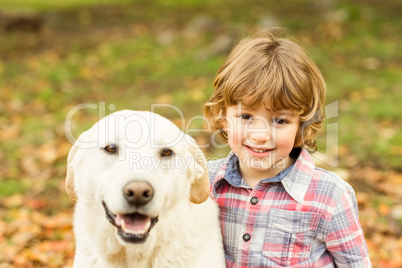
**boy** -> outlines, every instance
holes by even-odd
[[[310,153],[315,151],[314,135],[321,130],[323,122],[323,109],[326,91],[324,81],[318,68],[299,46],[287,39],[277,37],[268,32],[260,33],[253,37],[244,39],[237,44],[219,70],[214,82],[215,91],[204,108],[205,115],[211,120],[214,128],[229,145],[232,150],[226,158],[209,162],[212,198],[219,204],[227,267],[371,267],[367,246],[359,221],[357,204],[353,188],[335,174],[316,167]]]

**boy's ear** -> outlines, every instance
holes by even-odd
[[[221,116],[223,117],[220,119],[219,118],[219,122],[222,127],[222,129],[226,131],[228,128],[228,124],[225,116]]]
[[[298,147],[302,148],[303,146],[304,141],[303,140],[302,125],[300,124],[298,129],[296,135],[294,143],[294,147]]]

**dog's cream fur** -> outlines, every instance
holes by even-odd
[[[225,267],[224,254],[216,204],[209,197],[209,183],[205,157],[190,137],[181,132],[172,122],[158,115],[148,112],[139,112],[125,110],[107,116],[81,135],[69,152],[66,185],[67,193],[76,203],[74,219],[74,229],[76,240],[76,251],[74,267],[176,267],[194,268],[199,267]],[[113,214],[139,213],[160,219],[150,231],[148,237],[142,242],[125,242],[117,233],[117,228],[106,219],[103,201]],[[139,207],[130,206],[123,196],[123,188],[129,181],[146,181],[153,187],[154,195],[149,203]],[[169,157],[161,157],[161,150],[165,148],[171,149],[175,155]],[[115,154],[103,150],[107,145],[115,145],[119,148]]]

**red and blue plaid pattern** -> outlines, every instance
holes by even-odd
[[[227,158],[208,162],[211,184],[211,197],[219,204],[221,225],[224,240],[225,254],[227,267],[371,267],[367,246],[359,221],[357,203],[353,189],[335,174],[316,167],[311,156],[306,150],[302,150],[294,165],[279,174],[274,178],[263,180],[253,189],[246,184],[237,169],[237,157],[231,152]]]

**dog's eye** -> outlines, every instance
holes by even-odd
[[[164,148],[161,152],[161,156],[164,157],[168,157],[173,155],[173,151],[170,149],[165,148],[165,150]]]
[[[118,149],[117,146],[112,144],[113,145],[107,145],[107,146],[103,148],[106,152],[113,154],[117,153]]]

